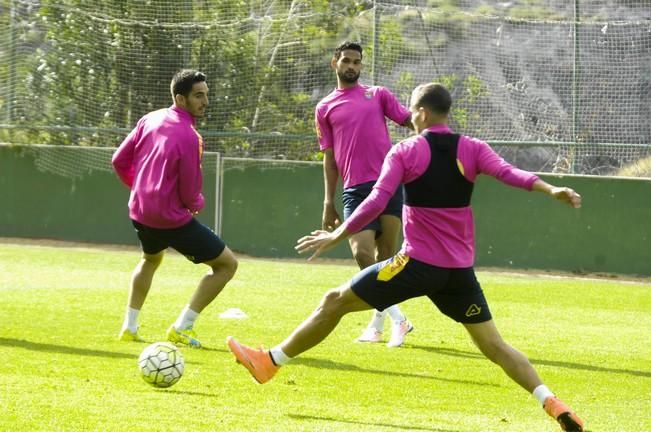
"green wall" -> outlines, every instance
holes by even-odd
[[[101,148],[80,158],[85,167],[71,166],[69,149],[33,146],[0,146],[0,236],[57,239],[72,241],[138,245],[138,242],[128,217],[127,203],[130,192],[117,178],[111,170],[110,163],[111,152]],[[206,209],[199,219],[212,225],[214,210],[215,173],[206,173],[204,189],[207,198]]]
[[[544,175],[543,178],[554,184],[573,186],[583,197],[583,207],[576,211],[539,193],[531,193],[507,187],[489,177],[481,177],[476,186],[473,204],[476,219],[477,249],[477,265],[519,269],[535,269],[614,273],[651,276],[651,180],[617,178]],[[62,239],[76,241],[123,244],[138,244],[127,217],[128,191],[109,170],[110,152],[97,152],[88,168],[71,177],[62,175],[43,161],[43,150],[36,147],[18,147],[0,146],[0,236]],[[283,164],[279,166],[265,162],[224,159],[222,202],[222,237],[233,250],[250,255],[268,257],[298,257],[293,248],[297,238],[320,226],[323,195],[322,168],[317,164]],[[215,187],[215,165],[208,154],[204,160],[204,193],[207,205],[199,218],[212,228],[214,219]],[[329,253],[330,257],[351,257],[344,244]],[[56,164],[56,156],[49,162]]]
[[[543,179],[553,184],[571,186],[583,196],[583,208],[575,210],[540,193],[534,193],[508,187],[490,177],[480,176],[472,199],[476,222],[476,247],[477,265],[502,267],[651,275],[651,181],[638,179],[542,175]],[[226,240],[234,248],[254,255],[282,257],[291,256],[295,239],[319,227],[323,197],[322,171],[320,166],[305,165],[291,168],[271,168],[258,164],[237,162],[238,168],[232,168],[226,159],[224,178],[223,232]],[[349,252],[344,246],[328,254],[333,257],[350,257]]]
[[[222,213],[222,236],[232,249],[243,251],[254,256],[277,257],[300,257],[293,249],[299,237],[321,228],[322,205],[324,196],[323,190],[322,167],[317,164],[288,164],[272,167],[267,163],[261,162],[224,159]],[[328,257],[352,258],[348,249],[344,243],[328,253]],[[343,215],[339,204],[339,213]]]
[[[540,193],[527,192],[507,187],[492,178],[483,176],[477,185],[474,202],[477,238],[477,264],[483,266],[544,269],[556,269],[580,272],[600,272],[644,275],[651,275],[651,180],[620,178],[540,175],[543,179],[557,186],[570,186],[582,195],[583,207],[577,210],[555,201]]]

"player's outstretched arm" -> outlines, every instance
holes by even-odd
[[[574,208],[580,208],[581,206],[582,199],[580,195],[572,189],[568,187],[560,187],[554,186],[538,178],[533,185],[532,190],[543,192],[562,202],[566,203]]]

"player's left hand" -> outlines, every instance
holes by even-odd
[[[556,199],[560,201],[568,204],[575,208],[580,208],[582,200],[580,195],[572,189],[568,187],[553,187],[549,193]]]
[[[324,252],[333,247],[336,243],[335,236],[331,232],[323,230],[314,230],[310,235],[304,236],[297,240],[297,244],[294,248],[301,254],[311,251],[315,251],[308,259],[308,261],[312,261]]]

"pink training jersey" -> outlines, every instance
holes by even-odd
[[[113,156],[112,161],[115,170],[122,182],[132,189],[128,205],[130,218],[144,225],[155,228],[164,229],[180,227],[190,221],[195,213],[204,207],[204,198],[202,194],[202,182],[201,163],[203,147],[203,140],[194,127],[194,119],[186,110],[174,106],[152,112],[142,117],[134,128],[121,144]]]
[[[344,188],[376,180],[379,176],[384,158],[392,146],[385,118],[387,117],[398,124],[402,124],[410,117],[410,113],[389,90],[383,87],[369,86],[359,84],[350,88],[336,89],[318,103],[315,112],[315,120],[320,149],[325,150],[332,147],[336,164],[343,181]]]
[[[401,252],[420,261],[440,267],[451,268],[466,268],[474,265],[474,224],[471,206],[456,208],[428,208],[403,205],[403,234],[404,240]],[[379,215],[401,183],[409,183],[422,175],[428,168],[431,156],[429,144],[423,136],[416,135],[394,146],[385,159],[380,176],[372,192],[343,225],[348,231],[357,232]],[[460,136],[457,152],[457,165],[462,175],[469,181],[474,183],[478,174],[482,173],[492,176],[506,184],[530,191],[538,176],[516,168],[505,161],[486,143],[477,139],[465,136]],[[447,125],[437,125],[426,129],[434,133],[453,133]]]

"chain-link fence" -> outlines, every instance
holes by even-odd
[[[282,1],[164,0],[145,2],[109,0],[5,0],[0,6],[0,141],[12,143],[115,147],[143,113],[172,104],[168,84],[174,72],[184,66],[203,70],[209,77],[211,106],[198,125],[209,151],[220,151],[224,156],[276,160],[319,160],[313,125],[313,106],[334,88],[336,80],[328,64],[335,46],[344,39],[360,41],[364,47],[363,83],[387,86],[406,104],[412,87],[424,82],[441,81],[452,91],[455,101],[451,122],[456,131],[487,140],[508,160],[533,171],[651,177],[651,4],[647,1],[434,1]],[[105,156],[94,162],[84,157],[91,169],[108,169]],[[407,131],[391,128],[394,141],[403,138]],[[56,166],[56,159],[42,165]]]

